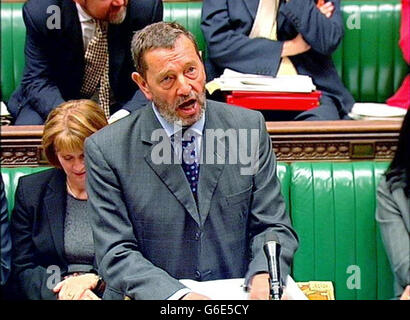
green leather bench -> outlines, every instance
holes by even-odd
[[[337,69],[345,84],[357,101],[366,102],[383,102],[397,90],[408,69],[403,59],[398,45],[400,16],[401,5],[399,0],[346,0],[341,2],[345,23],[345,38],[334,54],[334,61]],[[1,100],[7,101],[20,81],[24,65],[24,51],[25,29],[21,13],[22,3],[5,3],[1,2]],[[202,2],[164,2],[164,21],[177,21],[189,29],[196,37],[204,57],[206,59],[206,44],[200,29],[200,22]]]
[[[332,281],[335,289],[336,300],[389,299],[393,297],[393,278],[374,216],[375,208],[375,194],[379,178],[387,167],[387,162],[341,162],[337,163],[323,162],[295,162],[291,164],[278,163],[278,176],[282,184],[282,192],[295,229],[299,235],[300,245],[294,259],[292,274],[296,281],[307,281],[311,280]],[[18,179],[22,175],[45,169],[44,167],[21,167],[17,168],[2,168],[1,173],[5,182],[10,210],[13,206],[14,194]]]

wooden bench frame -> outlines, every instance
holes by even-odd
[[[362,121],[310,121],[298,122],[294,121],[284,122],[267,122],[267,129],[272,141],[272,145],[278,160],[286,162],[303,161],[342,161],[365,160],[388,161],[392,159],[396,148],[401,122],[396,120],[370,121],[360,120]],[[43,126],[2,126],[1,131],[1,165],[6,167],[47,165],[48,163],[42,152],[41,141]]]

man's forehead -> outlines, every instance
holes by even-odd
[[[175,46],[171,48],[154,48],[150,49],[145,52],[144,57],[148,64],[148,70],[152,66],[164,65],[168,64],[177,63],[187,65],[200,63],[201,61],[196,52],[194,45],[189,41],[190,44],[186,43],[175,43]]]

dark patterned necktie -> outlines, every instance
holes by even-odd
[[[199,165],[196,158],[195,145],[195,135],[192,135],[190,140],[182,140],[182,167],[190,186],[190,188],[196,200],[197,198],[198,179],[199,175]]]
[[[108,120],[110,113],[110,96],[109,73],[109,58],[107,36],[108,23],[103,21],[98,20],[97,23],[94,37],[89,42],[85,55],[85,71],[81,93],[86,96],[92,97],[98,88],[98,97],[99,103],[105,114]]]

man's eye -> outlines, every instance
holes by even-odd
[[[163,83],[167,83],[171,81],[173,79],[169,76],[165,76],[161,81]]]

